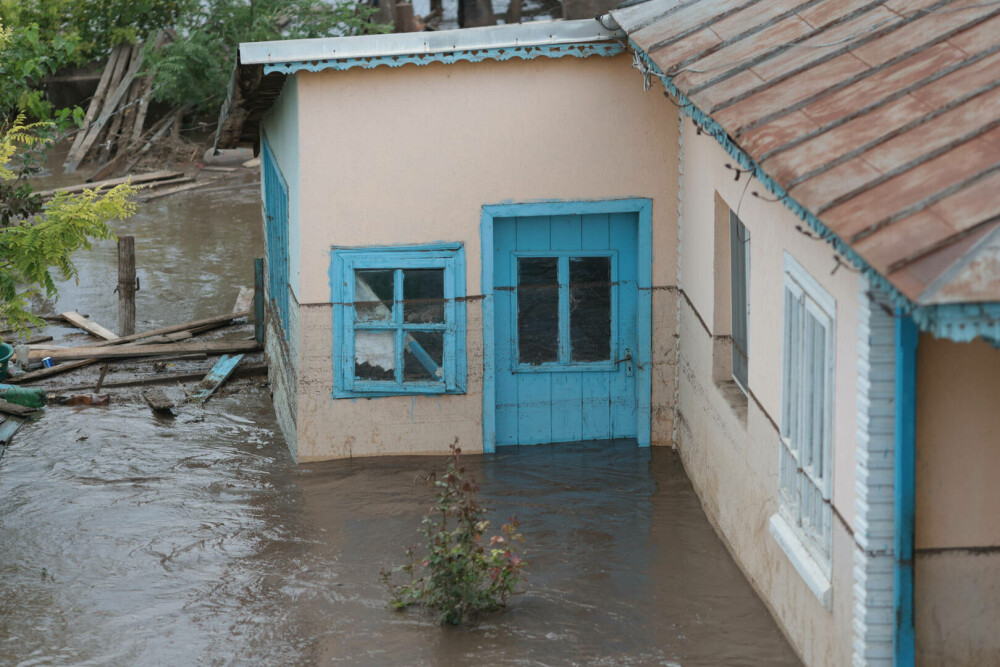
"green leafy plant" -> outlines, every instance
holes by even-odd
[[[391,570],[382,570],[381,577],[392,597],[390,604],[396,610],[418,605],[439,612],[438,623],[457,625],[474,621],[480,612],[499,610],[505,606],[509,597],[518,592],[517,587],[524,579],[523,571],[526,561],[518,555],[519,544],[525,541],[518,531],[519,523],[514,516],[484,546],[483,535],[488,528],[487,509],[477,498],[478,486],[459,461],[462,452],[455,442],[451,446],[443,479],[435,480],[436,501],[423,520],[420,532],[427,538],[426,554],[418,559],[414,546],[406,550],[408,562]],[[393,576],[402,573],[406,579],[403,583],[396,583]]]
[[[176,105],[191,105],[203,111],[217,112],[219,104],[225,99],[238,45],[244,42],[354,35],[389,32],[392,26],[374,23],[373,18],[378,9],[361,0],[347,0],[331,3],[314,0],[204,0],[191,8],[180,17],[176,30],[181,37],[158,51],[148,48],[145,55],[149,70],[155,72],[154,98]]]
[[[24,330],[28,325],[42,322],[29,311],[31,297],[42,294],[49,298],[57,294],[56,277],[63,280],[76,279],[78,274],[71,257],[79,250],[90,250],[94,241],[115,238],[109,221],[126,219],[135,213],[136,206],[132,198],[137,189],[126,183],[103,193],[87,190],[78,194],[59,193],[45,205],[24,180],[32,151],[48,141],[40,134],[51,127],[50,123],[25,124],[21,114],[8,128],[0,127],[0,324],[5,329]],[[11,164],[16,156],[20,158],[20,165]]]

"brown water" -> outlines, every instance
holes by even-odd
[[[438,628],[420,611],[393,612],[377,577],[381,568],[402,562],[404,546],[418,542],[417,528],[433,492],[421,479],[443,459],[406,457],[294,466],[278,433],[266,388],[217,397],[202,408],[185,408],[175,421],[160,420],[138,405],[48,410],[41,420],[22,429],[0,463],[0,665],[308,665],[338,662],[385,665],[580,664],[595,665],[798,665],[795,655],[707,522],[678,460],[670,450],[640,450],[629,442],[533,447],[466,459],[498,521],[515,512],[522,521],[529,561],[527,590],[505,612],[487,616],[473,629]],[[135,237],[142,284],[137,307],[140,322],[151,326],[209,315],[231,308],[238,286],[249,283],[251,258],[261,253],[259,204],[252,190],[220,194],[175,196],[148,206],[126,226]],[[74,308],[110,324],[115,319],[113,244],[80,258],[81,285],[65,287],[56,311]]]

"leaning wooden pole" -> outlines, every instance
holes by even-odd
[[[265,302],[264,273],[264,262],[263,258],[255,258],[254,263],[255,272],[254,293],[254,332],[255,340],[258,345],[263,346],[265,337]]]
[[[118,238],[118,279],[119,311],[119,336],[132,336],[135,332],[135,303],[136,281],[134,236],[123,236]]]

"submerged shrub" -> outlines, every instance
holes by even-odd
[[[501,610],[522,580],[525,562],[517,553],[519,543],[523,543],[523,536],[517,531],[519,524],[514,516],[502,526],[501,533],[491,537],[487,545],[483,545],[483,535],[490,525],[486,517],[487,509],[477,498],[478,487],[472,477],[467,477],[460,461],[461,450],[455,442],[451,446],[444,478],[434,482],[437,489],[436,501],[422,521],[421,533],[427,538],[426,555],[419,559],[413,546],[405,551],[409,562],[392,570],[383,570],[380,577],[392,596],[390,605],[397,609],[420,606],[439,612],[438,623],[457,625],[473,621],[479,612]],[[395,583],[392,576],[402,572],[408,579],[403,583]]]

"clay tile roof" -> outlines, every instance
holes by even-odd
[[[693,105],[711,118],[771,179],[916,305],[1000,301],[1000,0],[651,0],[615,9],[612,14],[631,40]]]

